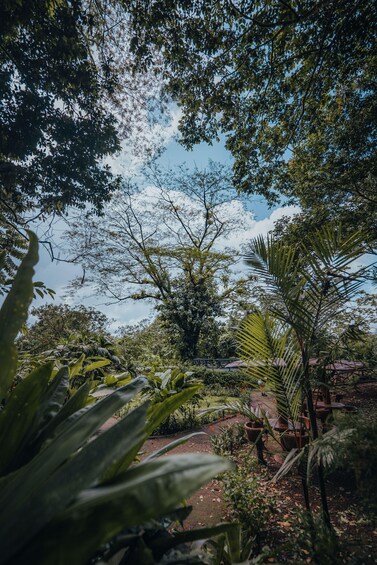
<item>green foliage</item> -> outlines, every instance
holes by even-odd
[[[119,329],[120,336],[117,341],[122,357],[125,358],[130,365],[136,366],[147,367],[156,370],[162,366],[175,365],[177,362],[176,349],[171,343],[170,337],[160,319],[157,317],[151,322],[144,320],[133,326],[124,326]]]
[[[154,402],[162,402],[166,397],[174,395],[181,391],[188,389],[193,390],[195,395],[199,394],[202,388],[202,386],[200,382],[182,372],[178,367],[174,369],[169,369],[161,374],[148,374],[147,378],[148,380],[148,384],[145,389],[147,396]]]
[[[221,427],[219,432],[211,436],[211,443],[214,453],[222,456],[230,454],[231,455],[247,442],[247,440],[243,423],[237,423],[235,424]]]
[[[47,304],[36,308],[31,309],[31,314],[36,317],[36,321],[23,334],[18,343],[20,348],[24,351],[29,351],[35,354],[54,349],[59,345],[65,345],[67,340],[71,343],[78,342],[87,343],[88,346],[95,337],[100,348],[101,340],[106,334],[108,326],[110,322],[105,314],[91,307],[80,306],[72,307],[66,304]],[[89,353],[88,350],[82,352]]]
[[[201,397],[202,387],[200,382],[185,374],[179,368],[173,369],[169,369],[161,375],[148,374],[148,384],[144,390],[144,394],[154,403],[162,403],[166,398],[175,396],[180,392],[186,391],[190,393],[187,403],[182,404],[177,407],[177,411],[170,413],[168,417],[162,421],[158,428],[155,430],[155,434],[160,434],[164,435],[174,433],[183,430],[190,430],[199,425],[200,421],[198,413],[199,401]]]
[[[81,206],[88,201],[99,208],[118,184],[109,167],[103,164],[103,158],[119,150],[120,146],[116,130],[116,117],[104,103],[117,87],[116,69],[109,64],[105,67],[96,63],[92,55],[89,28],[101,25],[102,20],[93,8],[88,10],[80,0],[74,7],[67,1],[30,0],[15,2],[2,2],[0,14],[0,31],[3,47],[0,58],[2,77],[0,92],[3,109],[1,123],[1,161],[0,200],[17,213],[34,206],[46,211],[61,211],[69,205]],[[100,48],[96,60],[102,57]]]
[[[292,544],[296,552],[301,554],[300,557],[303,562],[309,559],[314,563],[321,565],[341,565],[348,562],[346,555],[342,554],[339,542],[333,529],[328,527],[321,516],[314,516],[304,512],[297,516],[297,524],[294,530],[294,541]]]
[[[133,45],[139,65],[149,66],[156,47],[164,58],[168,91],[175,97],[183,113],[180,123],[181,140],[188,149],[203,140],[209,143],[225,134],[226,146],[234,157],[234,180],[237,188],[245,192],[262,194],[275,203],[281,193],[299,201],[307,217],[311,214],[313,226],[340,216],[348,226],[362,225],[376,234],[376,100],[374,83],[376,64],[376,6],[368,0],[358,1],[357,10],[352,2],[308,0],[304,3],[253,1],[232,2],[222,0],[213,5],[203,1],[189,2],[158,0],[141,10],[138,2],[131,2],[131,20],[135,35]]]
[[[377,422],[374,416],[366,417],[359,415],[346,417],[339,425],[340,430],[351,430],[346,436],[344,442],[337,444],[336,451],[336,456],[332,468],[337,468],[345,473],[349,476],[351,474],[356,485],[357,492],[365,508],[375,514],[377,513],[377,480],[375,470],[377,463],[377,449],[375,440],[377,432]]]
[[[9,284],[17,269],[17,263],[21,260],[27,249],[27,239],[22,234],[18,232],[10,221],[8,221],[6,213],[2,214],[0,212],[0,247],[1,251],[0,262],[0,295],[5,294],[9,288]]]
[[[307,398],[309,411],[312,404],[310,387],[309,358],[318,353],[318,347],[323,328],[339,314],[361,289],[365,268],[351,274],[348,269],[364,253],[363,236],[360,232],[345,234],[340,226],[330,225],[324,227],[313,235],[310,246],[289,244],[271,237],[255,239],[251,245],[247,262],[265,286],[269,296],[269,312],[265,315],[258,313],[251,314],[244,323],[239,333],[241,350],[249,363],[248,372],[255,378],[259,377],[269,385],[277,396],[280,411],[286,411],[283,415],[293,420],[297,419],[301,389]],[[313,431],[316,436],[316,425],[314,414],[310,414]]]
[[[147,564],[173,564],[178,565],[185,563],[196,565],[206,564],[211,565],[222,564],[231,565],[239,562],[240,547],[233,540],[238,531],[238,525],[225,523],[216,526],[184,531],[174,531],[174,526],[178,520],[182,522],[185,517],[189,515],[192,507],[186,507],[174,512],[159,521],[157,520],[150,521],[137,531],[133,529],[126,532],[130,539],[129,546],[121,561],[122,565]],[[216,558],[207,550],[207,544],[195,544],[195,549],[191,542],[197,542],[214,536],[216,541],[211,540],[211,547],[216,544],[219,538],[224,538],[222,550],[215,553]],[[105,554],[106,558],[114,553],[116,549],[110,545],[109,549]],[[231,560],[224,561],[225,556]]]
[[[215,475],[228,469],[229,463],[214,456],[195,455],[149,459],[137,465],[133,465],[136,456],[146,438],[169,414],[194,395],[196,389],[179,391],[173,396],[153,405],[145,402],[130,412],[113,427],[98,435],[98,430],[114,413],[131,400],[145,387],[145,379],[139,378],[100,401],[85,408],[89,386],[83,385],[68,401],[69,371],[75,372],[76,367],[64,367],[55,375],[52,363],[41,365],[8,393],[17,367],[13,342],[27,315],[27,309],[32,296],[32,277],[38,246],[35,236],[31,233],[29,251],[22,261],[11,289],[0,311],[0,323],[3,359],[12,359],[13,363],[4,364],[0,378],[5,404],[0,412],[0,437],[2,452],[0,468],[0,517],[2,525],[0,563],[9,565],[23,562],[47,564],[86,563],[95,557],[112,556],[112,549],[125,549],[128,557],[132,552],[137,537],[142,544],[140,532],[145,532],[144,524],[154,521],[178,508],[182,500]],[[185,541],[166,533],[165,527],[159,529],[158,553],[150,552],[150,562],[155,563],[166,552]],[[227,531],[228,526],[224,525],[208,535]],[[196,540],[210,532],[196,533]]]
[[[69,394],[74,394],[85,382],[89,386],[91,398],[100,398],[112,392],[112,388],[120,387],[130,382],[132,374],[129,370],[128,364],[116,355],[118,349],[106,336],[99,333],[72,334],[67,338],[56,336],[60,344],[52,349],[35,354],[31,351],[21,353],[17,376],[19,380],[25,377],[29,371],[42,363],[52,362],[54,369],[54,374],[66,365],[69,371]],[[49,326],[47,323],[47,335],[45,340],[43,332],[39,327],[36,338],[36,343],[49,343],[53,340],[48,330]],[[30,341],[26,338],[21,337],[17,342],[30,349]]]
[[[361,360],[367,364],[370,368],[377,369],[377,334],[369,334],[364,335],[363,339],[352,344],[352,350],[353,356],[357,359]]]
[[[206,387],[210,387],[210,388],[218,386],[231,389],[233,394],[240,390],[244,389],[251,385],[249,376],[244,372],[232,370],[213,370],[202,367],[193,366],[192,377],[200,379]]]
[[[29,232],[30,242],[29,249],[20,266],[15,276],[11,289],[5,299],[0,312],[0,404],[6,397],[10,386],[17,370],[17,360],[18,356],[16,347],[14,343],[18,333],[27,320],[28,309],[33,297],[33,288],[32,277],[34,273],[34,267],[38,260],[38,245],[36,237],[32,232]]]
[[[274,503],[273,497],[268,497],[259,489],[259,480],[258,475],[260,472],[255,458],[249,456],[243,458],[235,470],[223,475],[222,479],[224,490],[224,498],[228,505],[232,517],[240,523],[243,530],[247,536],[253,538],[255,542],[259,547],[262,533],[268,530],[268,521],[273,511]]]
[[[195,282],[190,277],[175,282],[173,291],[170,298],[159,305],[157,309],[178,350],[179,357],[184,360],[195,358],[198,354],[199,338],[210,332],[215,324],[215,318],[223,313],[223,300],[213,280],[199,276]]]

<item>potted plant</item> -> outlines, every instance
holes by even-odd
[[[250,406],[247,402],[237,401],[214,408],[209,408],[202,413],[211,412],[228,412],[246,417],[248,419],[244,425],[248,440],[256,446],[258,455],[259,462],[265,464],[263,457],[263,448],[264,446],[262,436],[265,431],[264,423],[267,419],[267,415],[259,405],[256,407]]]
[[[283,447],[286,451],[290,451],[296,448],[300,449],[309,443],[309,434],[303,428],[296,430],[286,430],[281,436],[281,443]]]
[[[263,412],[259,405],[258,407],[250,407],[248,410],[244,411],[244,415],[250,419],[244,424],[244,425],[247,436],[249,441],[253,443],[257,442],[261,438],[265,428],[263,418]]]

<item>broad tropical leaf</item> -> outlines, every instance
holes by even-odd
[[[28,313],[28,309],[33,297],[33,290],[32,277],[34,273],[34,267],[38,261],[38,242],[34,233],[29,231],[29,248],[27,254],[23,259],[14,278],[11,289],[5,299],[0,311],[0,404],[7,394],[17,369],[17,351],[14,341],[20,330],[26,322]]]
[[[41,564],[55,563],[61,565],[71,562],[75,559],[77,563],[86,563],[96,548],[110,540],[122,530],[147,521],[152,518],[161,516],[175,509],[182,500],[190,495],[203,484],[218,474],[230,469],[231,464],[225,460],[212,455],[202,454],[188,454],[163,458],[140,464],[118,476],[116,482],[88,490],[81,493],[74,504],[63,513],[60,518],[50,524],[43,532],[43,561],[39,560]],[[22,556],[24,562],[33,562],[37,555],[41,540],[35,539],[35,546],[31,545]],[[64,543],[64,538],[70,540],[70,544]],[[90,536],[86,535],[88,531],[92,532]]]
[[[89,443],[61,466],[51,466],[51,449],[56,449],[52,443],[33,460],[33,464],[24,466],[17,474],[17,485],[13,482],[11,491],[12,497],[6,496],[0,512],[0,520],[3,525],[2,532],[4,538],[0,563],[6,562],[14,553],[18,551],[57,515],[70,505],[84,488],[89,488],[111,463],[128,453],[144,436],[144,422],[147,406],[143,405],[130,413],[116,425]],[[71,443],[70,455],[75,452],[75,439]]]

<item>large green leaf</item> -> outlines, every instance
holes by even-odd
[[[83,353],[78,360],[77,360],[69,365],[69,374],[70,378],[72,378],[76,376],[81,372],[85,358],[85,354]]]
[[[62,565],[70,562],[86,563],[98,547],[111,539],[123,529],[141,524],[150,519],[162,516],[175,509],[180,502],[213,477],[231,468],[230,462],[216,456],[205,454],[187,454],[163,458],[140,464],[122,474],[113,484],[84,491],[73,505],[67,509],[59,520],[53,522],[43,531],[43,556],[38,553],[38,540],[22,557],[24,562],[33,562],[33,558],[38,558],[41,565],[53,562],[57,565]],[[69,538],[69,545],[64,541]],[[88,530],[92,535],[87,535]]]
[[[0,475],[10,471],[14,469],[14,465],[21,462],[24,455],[24,451],[26,447],[26,441],[30,434],[36,419],[51,377],[53,368],[51,363],[40,366],[36,369],[24,380],[16,386],[0,416],[0,443],[1,447],[0,468]]]
[[[103,423],[111,417],[113,413],[134,397],[146,383],[143,378],[133,380],[131,384],[116,391],[101,401],[74,413],[57,428],[53,439],[49,441],[41,452],[20,471],[14,473],[11,477],[6,492],[0,494],[0,512],[15,497],[27,499],[30,491],[39,484],[42,486],[49,476],[81,447]]]
[[[62,415],[60,414],[67,398],[69,382],[69,378],[68,367],[64,366],[58,372],[48,386],[41,400],[39,409],[33,425],[30,430],[28,439],[29,443],[27,453],[24,454],[25,460],[36,454],[49,434],[55,429],[61,420]]]
[[[232,546],[236,547],[235,537],[238,538],[239,530],[239,525],[234,523],[224,523],[214,526],[197,529],[174,533],[172,537],[169,538],[165,537],[158,537],[152,544],[153,549],[157,549],[164,552],[181,544],[211,538],[226,533],[230,535],[230,539],[232,539]],[[232,554],[236,556],[236,551]],[[238,552],[237,556],[239,556]]]
[[[41,403],[40,410],[40,427],[42,428],[52,419],[57,415],[63,406],[67,398],[67,394],[69,383],[69,378],[68,367],[64,366],[58,372],[50,383],[46,393]]]
[[[107,366],[112,362],[108,359],[100,359],[96,361],[95,361],[84,367],[83,372],[85,374],[88,372]]]
[[[9,388],[16,372],[17,366],[17,350],[14,344],[14,341],[22,327],[26,323],[29,306],[33,298],[33,288],[32,279],[34,272],[33,266],[38,262],[38,242],[35,234],[29,231],[29,248],[27,253],[22,261],[14,278],[11,289],[5,299],[0,311],[0,404],[7,395]]]
[[[52,436],[59,425],[68,420],[73,414],[78,413],[82,409],[86,406],[86,401],[90,391],[90,383],[85,383],[69,399],[52,419],[50,419],[46,426],[42,431],[40,440],[44,441]]]
[[[173,395],[166,397],[163,401],[152,404],[148,412],[148,418],[145,433],[145,437],[149,437],[162,421],[194,396],[202,387],[202,385],[193,385]],[[104,480],[109,480],[128,468],[128,457],[124,461],[120,461],[105,473]],[[133,455],[135,458],[143,443],[143,439],[135,448]]]
[[[232,563],[241,563],[242,543],[242,532],[240,524],[233,523],[228,525],[230,526],[225,533],[226,535],[228,552]]]
[[[144,437],[144,429],[147,405],[143,405],[131,412],[116,425],[90,442],[51,474],[46,472],[49,466],[46,461],[49,457],[48,449],[42,451],[40,455],[34,459],[39,459],[39,467],[35,469],[33,476],[29,477],[29,471],[25,465],[21,478],[24,482],[21,489],[13,490],[12,497],[0,511],[0,517],[4,539],[0,559],[0,563],[4,563],[30,540],[56,516],[60,514],[65,508],[75,500],[84,489],[90,487],[109,465],[128,452]],[[79,516],[75,516],[74,524]]]

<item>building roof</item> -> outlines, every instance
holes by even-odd
[[[341,359],[339,360],[335,360],[325,366],[326,371],[345,372],[351,372],[364,369],[366,365],[361,361],[357,361]],[[319,364],[320,360],[317,358],[311,358],[309,361],[309,365],[313,367]]]
[[[257,360],[236,360],[224,366],[225,369],[248,368],[253,367],[264,366],[264,365],[263,361]],[[286,366],[285,360],[281,358],[277,358],[272,361],[272,365],[277,367],[281,367]]]

